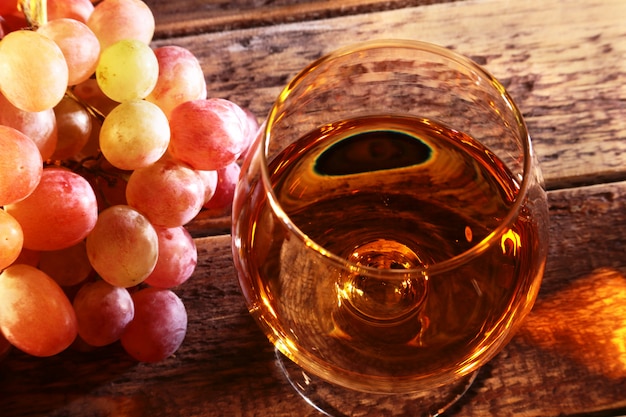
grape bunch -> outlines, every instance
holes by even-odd
[[[94,6],[90,0],[24,0],[0,2],[0,356],[13,346],[33,356],[52,356],[72,346],[97,347],[119,342],[129,355],[140,361],[155,362],[171,356],[183,342],[187,327],[187,314],[183,302],[173,290],[191,277],[197,263],[196,244],[185,226],[202,211],[222,216],[228,213],[240,168],[238,163],[259,126],[254,115],[228,99],[208,97],[204,75],[198,59],[188,50],[178,46],[151,47],[156,22],[149,7],[140,0],[103,0]]]

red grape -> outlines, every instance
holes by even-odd
[[[135,316],[121,336],[121,343],[127,353],[137,360],[144,362],[156,362],[171,356],[180,346],[185,338],[187,326],[187,315],[184,305],[178,296],[170,290],[148,287],[137,292],[132,295],[135,307]]]
[[[74,297],[73,306],[76,313],[78,325],[78,334],[86,343],[92,346],[105,346],[118,340],[134,316],[134,304],[130,294],[127,289],[113,286],[105,281],[100,280],[84,284]]]

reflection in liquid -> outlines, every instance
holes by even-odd
[[[413,136],[399,132],[387,130],[381,130],[362,133],[348,137],[325,150],[317,159],[315,169],[319,174],[337,176],[387,170],[421,164],[431,159],[432,149],[427,144]]]

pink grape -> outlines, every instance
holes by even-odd
[[[65,169],[52,167],[44,169],[39,184],[28,197],[18,202],[4,207],[21,224],[24,234],[24,247],[35,250],[56,250],[69,247],[84,239],[94,227],[98,214],[97,202],[94,191],[88,182],[78,174]]]
[[[23,233],[21,227],[15,218],[2,209],[0,209],[0,271],[13,263],[17,259],[21,252],[23,245]]]
[[[41,155],[34,142],[22,133],[17,130],[10,127],[0,125],[0,206],[4,206],[10,204],[20,201],[24,199],[33,193],[39,183],[42,176],[42,160]]]
[[[231,208],[234,194],[241,170],[240,166],[236,163],[232,163],[217,171],[218,180],[214,195],[204,204],[204,208],[215,214],[224,214]]]
[[[16,107],[12,104],[0,93],[0,125],[12,127],[23,133],[33,141],[39,150],[43,160],[49,159],[53,153],[58,143],[58,130],[54,110],[50,109],[38,112],[30,112],[24,111]]]
[[[155,268],[144,282],[152,286],[160,288],[170,288],[180,285],[189,279],[193,272],[197,264],[197,249],[194,240],[188,231],[183,226],[171,228],[155,227],[158,236],[159,254]]]
[[[68,68],[68,85],[75,85],[89,78],[95,71],[100,52],[100,45],[96,36],[86,24],[73,19],[64,18],[49,21],[37,29],[37,32],[53,40],[60,48],[66,61]]]
[[[158,61],[159,69],[159,73],[157,83],[153,90],[145,99],[159,106],[168,117],[174,107],[185,102],[190,100],[203,99],[207,97],[206,83],[203,71],[197,58],[187,49],[173,45],[156,48],[154,52]]]
[[[192,220],[200,211],[204,202],[205,186],[199,174],[194,170],[185,165],[167,158],[163,158],[149,166],[135,170],[129,178],[126,190],[127,203],[141,212],[155,225],[167,227],[175,227],[183,225]]]
[[[53,251],[40,251],[39,269],[46,273],[60,285],[66,287],[76,285],[86,280],[92,271],[91,265],[87,256],[86,247],[84,240],[74,245],[67,248]]]
[[[0,275],[0,330],[11,344],[21,350],[33,356],[52,356],[66,349],[74,340],[77,334],[77,323],[75,314],[71,304],[60,286],[45,273],[31,266],[20,264],[15,264],[5,269]]]
[[[127,289],[113,286],[105,281],[99,280],[84,284],[79,290],[73,300],[73,306],[76,313],[78,325],[78,334],[86,343],[92,346],[103,346],[108,345],[118,340],[134,316],[134,304],[130,294]]]
[[[213,196],[215,194],[218,183],[218,171],[208,171],[198,170],[196,171],[200,176],[204,184],[205,188],[204,197],[204,203],[208,202]]]
[[[0,43],[0,88],[3,95],[15,106],[25,111],[36,112],[53,108],[64,96],[68,83],[68,68],[62,52],[55,42],[40,33],[28,30],[19,30],[10,33],[4,37]]]
[[[179,105],[172,110],[170,117],[170,125],[172,133],[170,143],[170,151],[173,156],[198,170],[216,170],[234,162],[245,149],[246,145],[247,122],[243,117],[243,111],[236,104],[224,99],[212,98],[214,99],[188,101]]]
[[[68,18],[76,20],[85,24],[93,11],[94,7],[90,0],[47,0],[47,8],[48,20],[51,21],[62,18]]]
[[[157,362],[167,358],[177,351],[185,338],[187,326],[187,314],[183,303],[179,297],[171,290],[148,287],[137,292],[132,295],[135,307],[135,316],[122,335],[120,339],[123,347],[129,355],[139,361],[146,362]]]
[[[101,212],[96,224],[86,240],[88,257],[92,266],[101,277],[112,285],[126,288],[134,286],[144,281],[153,270],[156,264],[158,256],[158,237],[154,228],[145,216],[129,206],[117,205],[108,208]]]
[[[57,145],[50,159],[63,160],[76,156],[86,144],[90,138],[93,125],[92,118],[84,106],[73,99],[69,97],[64,97],[58,105],[54,107],[54,113],[57,120],[58,140]]]
[[[155,21],[151,10],[145,3],[139,0],[104,0],[95,7],[88,20],[87,24],[97,36],[100,42],[102,50],[120,40],[133,39],[141,41],[146,44],[150,43],[154,34],[155,26]]]

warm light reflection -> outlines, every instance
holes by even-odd
[[[263,304],[269,313],[275,318],[277,318],[277,315],[271,304],[270,299],[269,301],[268,297],[263,294],[262,296],[261,294],[261,300]]]
[[[361,297],[365,294],[362,289],[356,288],[351,282],[347,282],[342,286],[338,284],[335,285],[338,297],[337,296],[338,302],[338,307],[341,307],[342,303],[342,300],[348,300],[353,297],[354,293]]]
[[[612,332],[614,337],[611,340],[616,349],[619,353],[616,358],[620,362],[623,369],[626,369],[626,326],[616,329]]]
[[[502,236],[501,243],[501,249],[505,255],[512,251],[512,256],[517,256],[517,251],[521,246],[521,239],[518,233],[510,229]]]
[[[552,352],[560,358],[566,358],[585,367],[587,371],[615,379],[626,379],[626,277],[618,271],[610,269],[601,269],[588,276],[574,279],[569,286],[544,297],[540,296],[519,335],[526,340],[544,350]]]

